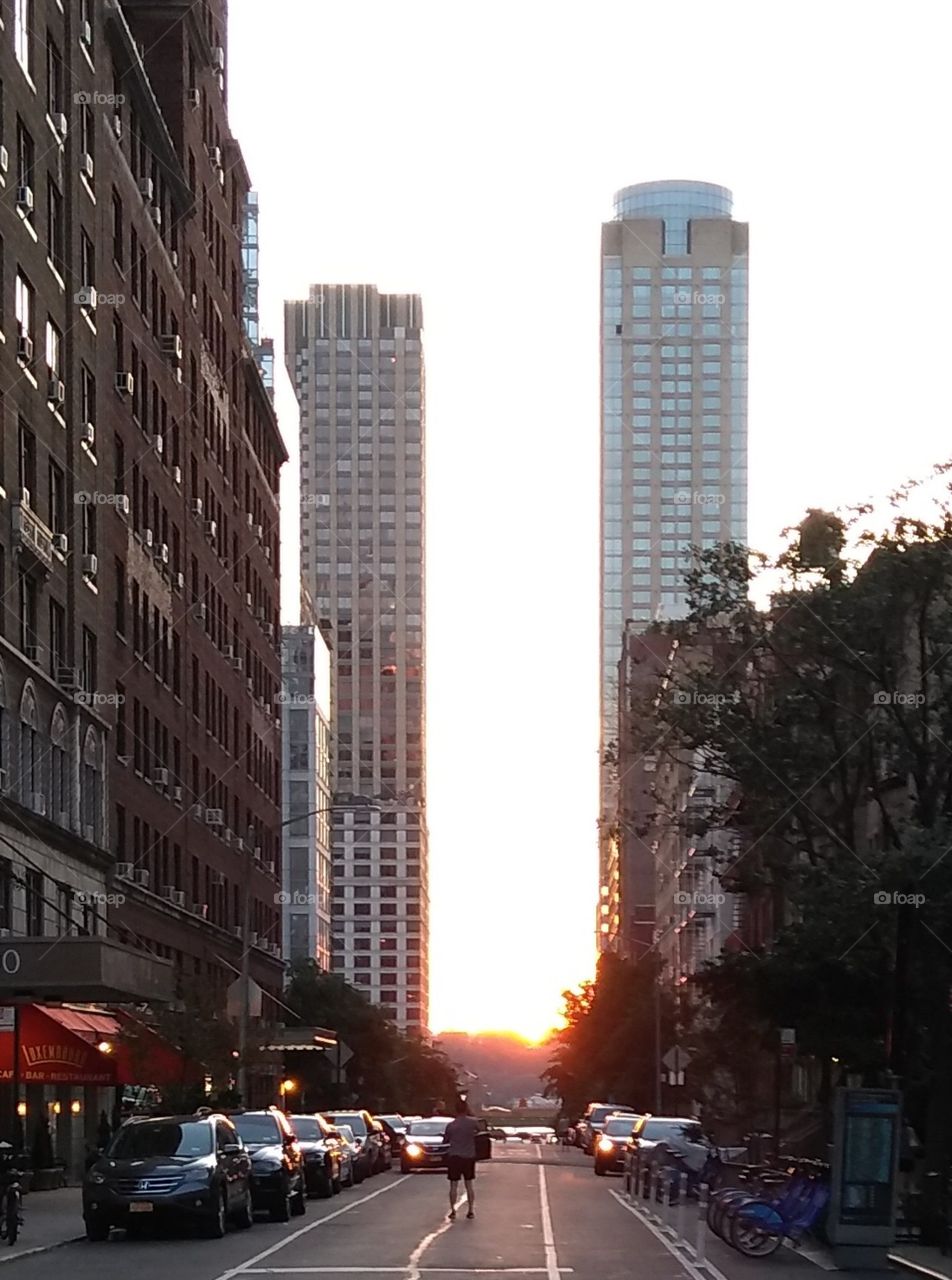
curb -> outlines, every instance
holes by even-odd
[[[72,1243],[82,1241],[86,1238],[85,1233],[74,1237],[57,1241],[47,1244],[39,1245],[8,1254],[0,1254],[0,1265],[20,1260],[29,1256],[45,1253]]]
[[[888,1261],[895,1266],[918,1275],[927,1277],[931,1280],[950,1280],[949,1272],[944,1272],[894,1253],[888,1253],[887,1257]]]

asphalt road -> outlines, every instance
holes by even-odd
[[[447,1221],[448,1184],[443,1171],[403,1176],[398,1172],[380,1175],[333,1199],[309,1202],[307,1216],[283,1225],[260,1219],[251,1231],[232,1231],[220,1242],[167,1233],[155,1238],[130,1238],[115,1232],[106,1244],[77,1242],[15,1262],[17,1280],[189,1280],[255,1280],[267,1278],[348,1280],[350,1276],[396,1276],[408,1280],[476,1276],[537,1275],[549,1280],[567,1276],[587,1280],[701,1280],[620,1201],[621,1180],[594,1178],[591,1161],[568,1149],[497,1147],[493,1161],[478,1166],[476,1219]],[[790,1270],[815,1269],[801,1257],[778,1257],[763,1265],[738,1258],[741,1267],[703,1280],[756,1280],[770,1273],[774,1280],[813,1280],[813,1276],[790,1276]]]

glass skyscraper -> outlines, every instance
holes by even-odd
[[[625,623],[683,616],[686,605],[684,578],[690,546],[747,540],[747,399],[748,227],[732,219],[732,194],[726,188],[703,182],[665,181],[632,185],[615,194],[613,219],[603,225],[601,253],[601,625],[600,648],[601,734],[600,894],[597,927],[600,948],[624,951],[628,930],[614,837],[616,783],[611,747],[618,735],[618,669]]]

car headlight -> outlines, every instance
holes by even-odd
[[[423,1154],[423,1150],[417,1143],[409,1143],[405,1148],[406,1155],[413,1159],[417,1158]]]
[[[610,1139],[603,1137],[598,1141],[598,1149],[604,1153],[610,1153],[614,1151],[614,1144]]]
[[[257,1172],[271,1173],[280,1171],[283,1166],[281,1161],[277,1160],[270,1160],[266,1161],[260,1161],[257,1166]]]

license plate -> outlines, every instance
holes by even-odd
[[[129,1204],[129,1213],[149,1213],[153,1212],[154,1207],[152,1202],[133,1202]]]

